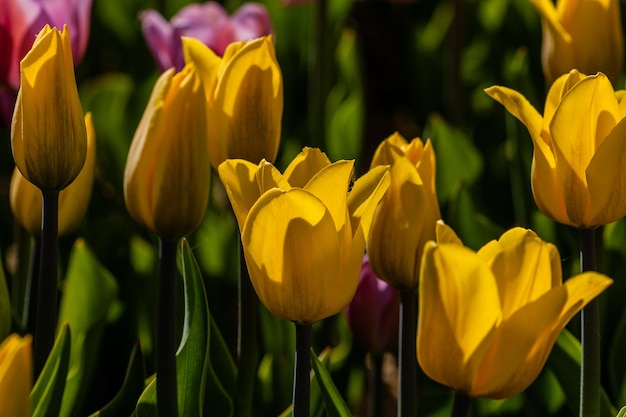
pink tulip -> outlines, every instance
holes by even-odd
[[[354,298],[345,311],[350,329],[356,342],[370,352],[379,354],[394,349],[398,343],[400,294],[397,289],[377,277],[372,270],[366,254],[363,259],[360,280]]]
[[[182,9],[168,22],[156,10],[147,10],[141,13],[140,17],[144,36],[158,67],[161,72],[171,67],[175,67],[179,72],[184,66],[181,37],[186,36],[198,39],[214,51],[217,55],[222,56],[227,46],[231,43],[237,41],[245,41],[273,33],[267,10],[261,5],[253,3],[245,3],[230,18],[222,6],[215,2],[210,1],[202,4],[190,4]]]
[[[19,62],[30,49],[36,36],[45,24],[61,29],[67,24],[70,35],[73,57],[75,65],[81,61],[88,41],[92,0],[0,0],[0,84],[8,86],[17,91],[19,87]]]

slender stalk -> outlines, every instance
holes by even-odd
[[[37,291],[36,308],[33,339],[34,363],[34,372],[35,378],[39,375],[53,346],[55,333],[57,312],[58,229],[58,191],[42,191],[42,222],[40,267],[38,277],[39,283]]]
[[[368,398],[367,417],[382,417],[383,413],[382,378],[383,354],[370,354],[370,369],[368,377],[369,378],[368,391]]]
[[[467,417],[469,410],[470,398],[466,395],[455,391],[454,396],[453,406],[452,410],[451,417]]]
[[[29,266],[27,274],[27,280],[24,301],[24,310],[23,314],[26,327],[25,329],[27,333],[33,334],[34,332],[36,319],[38,299],[40,266],[41,248],[41,236],[36,236],[32,245]]]
[[[31,280],[30,275],[30,271],[34,262],[33,240],[30,234],[22,227],[16,223],[14,228],[15,232],[17,248],[17,268],[15,277],[11,280],[11,304],[13,315],[20,326],[17,330],[21,332],[33,333],[33,327],[26,331],[27,326],[28,304],[29,299],[33,299],[37,298],[28,294]],[[39,261],[39,253],[37,250],[37,256],[36,260],[37,266]]]
[[[580,402],[580,417],[597,417],[600,413],[600,331],[599,302],[597,298],[589,303],[581,312],[581,336],[582,350]],[[579,229],[580,245],[580,258],[581,268],[583,272],[596,270],[595,235],[595,229]]]
[[[157,416],[162,417],[178,417],[176,358],[176,285],[177,267],[176,263],[177,247],[177,240],[160,239],[159,244],[160,256],[157,308],[156,353],[157,391]]]
[[[309,119],[311,132],[312,132],[311,145],[315,147],[322,147],[323,139],[325,136],[325,105],[328,92],[329,64],[329,30],[327,18],[328,0],[317,0],[315,3],[315,49],[313,73],[310,79],[309,93],[310,105]]]
[[[417,377],[416,340],[416,293],[412,290],[403,290],[401,293],[400,316],[399,353],[399,367],[400,369],[398,383],[398,408],[397,413],[398,417],[416,417]]]
[[[239,417],[248,417],[252,415],[253,395],[257,358],[258,354],[257,339],[257,297],[251,283],[246,263],[242,245],[240,239],[239,254],[239,283],[238,306],[239,310],[238,321],[238,343],[237,347],[238,361],[237,386],[235,404],[235,415]]]
[[[292,417],[309,417],[310,403],[310,354],[311,326],[306,324],[301,324],[295,323],[296,329],[296,346],[295,357]]]

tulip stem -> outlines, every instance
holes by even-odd
[[[369,383],[368,391],[369,391],[368,400],[367,417],[381,417],[383,414],[383,401],[382,390],[383,386],[382,381],[383,354],[370,354],[370,360]]]
[[[41,259],[41,236],[36,236],[32,244],[29,264],[27,276],[24,305],[24,311],[23,311],[26,333],[33,334],[35,328],[38,300],[40,264]]]
[[[158,290],[157,311],[156,346],[157,399],[157,416],[178,417],[176,358],[176,286],[177,266],[176,262],[177,250],[177,240],[159,239],[159,256],[160,260]]]
[[[39,375],[53,346],[56,325],[57,305],[58,231],[58,201],[59,191],[42,191],[42,225],[40,259],[40,267],[38,277],[38,286],[36,302],[36,309],[33,340],[34,360],[34,372],[35,378]]]
[[[465,417],[468,415],[470,402],[470,398],[466,395],[462,393],[455,391],[452,410],[451,417]]]
[[[581,342],[582,346],[580,402],[580,417],[598,417],[600,413],[600,329],[599,302],[597,298],[586,304],[581,313]],[[584,272],[596,270],[595,235],[595,229],[579,229],[580,243],[580,256],[581,270]]]
[[[412,290],[401,290],[401,297],[400,312],[399,359],[398,400],[398,408],[397,413],[398,417],[416,417],[416,411],[417,377],[416,344],[416,293]]]
[[[249,417],[252,413],[252,404],[257,358],[258,354],[257,341],[257,297],[251,282],[246,263],[242,245],[240,239],[239,252],[239,283],[238,306],[239,310],[238,321],[238,343],[237,347],[238,359],[237,386],[235,404],[235,415],[239,417]]]
[[[296,329],[296,341],[295,362],[294,373],[293,400],[292,417],[309,417],[310,401],[310,353],[311,331],[311,325],[295,323]]]
[[[319,0],[315,2],[315,58],[313,72],[310,84],[310,101],[311,111],[309,111],[312,136],[311,141],[311,146],[318,147],[323,147],[323,142],[325,135],[325,107],[328,90],[330,72],[329,67],[330,56],[329,42],[330,30],[327,17],[328,7],[328,0]]]

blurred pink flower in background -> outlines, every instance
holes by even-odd
[[[36,36],[45,24],[62,29],[64,25],[68,26],[71,42],[74,64],[78,64],[84,56],[89,36],[92,0],[0,0],[0,125],[10,120],[17,91],[19,87],[19,65],[20,61],[30,49]]]
[[[272,26],[267,11],[262,5],[253,3],[245,3],[230,17],[222,6],[215,2],[208,2],[201,4],[191,4],[183,8],[168,22],[156,10],[146,10],[140,14],[143,33],[147,43],[161,73],[171,67],[175,67],[178,72],[184,67],[184,60],[182,48],[181,36],[186,36],[198,39],[214,51],[217,55],[222,56],[228,44],[237,41],[245,41],[267,35],[272,34]]]
[[[400,294],[396,288],[378,278],[372,271],[367,254],[363,259],[360,280],[354,298],[345,311],[349,326],[355,340],[358,344],[372,353],[379,354],[395,349],[398,342]]]

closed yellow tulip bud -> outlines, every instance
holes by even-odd
[[[366,239],[374,209],[388,186],[388,167],[376,167],[357,180],[350,191],[354,161],[331,162],[319,149],[306,148],[292,162],[282,175],[270,162],[262,161],[257,165],[244,160],[227,160],[221,164],[218,171],[236,215],[241,233],[242,245],[252,284],[260,299],[275,316],[302,324],[312,323],[338,313],[346,307],[353,297],[359,280]]]
[[[95,133],[89,112],[85,117],[88,145],[86,159],[81,171],[74,181],[59,193],[59,205],[58,232],[59,236],[66,235],[76,230],[80,224],[87,210],[91,195],[95,172],[96,152]],[[23,177],[19,170],[15,167],[10,184],[10,204],[11,210],[17,222],[31,234],[38,236],[41,232],[42,208],[42,194],[40,190]]]
[[[124,179],[124,192],[127,209],[135,221],[162,238],[177,239],[195,230],[202,220],[207,207],[210,187],[210,168],[208,158],[208,144],[206,140],[206,106],[201,79],[193,65],[187,65],[181,72],[174,74],[173,68],[164,72],[157,81],[132,141],[127,160]]]
[[[588,77],[574,70],[556,80],[549,90],[545,105],[543,118],[537,111],[519,92],[505,87],[496,86],[486,89],[487,94],[505,106],[510,113],[526,125],[534,145],[531,182],[535,202],[543,213],[558,222],[580,228],[591,228],[616,221],[626,215],[626,172],[623,168],[626,164],[626,120],[626,102],[622,94],[619,99],[607,77],[603,73]]]
[[[245,42],[236,42],[229,45],[221,58],[200,41],[192,38],[182,38],[186,62],[192,62],[197,66],[204,83],[208,107],[208,135],[211,165],[216,169],[225,159],[243,159],[257,164],[262,158],[273,163],[277,154],[280,141],[283,104],[283,87],[282,74],[276,58],[272,35]]]
[[[61,190],[71,183],[82,169],[87,154],[87,138],[83,114],[76,85],[69,32],[65,26],[62,32],[46,25],[37,36],[31,49],[20,63],[20,86],[14,112],[11,130],[11,142],[14,160],[22,175],[39,188],[43,190]]]
[[[541,15],[543,32],[542,61],[544,75],[548,83],[552,83],[560,76],[574,69],[590,74],[601,72],[605,73],[614,83],[618,81],[622,73],[623,61],[623,38],[619,0],[557,0],[556,8],[552,0],[530,0]]]
[[[375,274],[380,278],[400,289],[411,289],[417,287],[419,274],[419,262],[424,244],[435,237],[435,224],[441,217],[435,187],[435,171],[436,167],[435,154],[429,139],[425,144],[417,137],[409,143],[400,134],[395,133],[380,144],[374,155],[371,166],[390,165],[390,186],[375,212],[368,240],[367,247],[370,263]]]
[[[16,334],[11,334],[4,340],[0,346],[0,417],[30,417],[30,393],[33,383],[32,346],[32,339],[30,335],[22,337]]]
[[[423,370],[431,379],[471,397],[506,398],[525,390],[536,378],[542,369],[559,334],[571,318],[612,283],[611,279],[599,273],[589,272],[578,275],[562,282],[561,259],[555,246],[542,240],[531,230],[513,228],[475,252],[464,246],[454,232],[440,222],[437,227],[437,242],[429,242],[424,249],[420,278],[417,353],[418,362]]]

